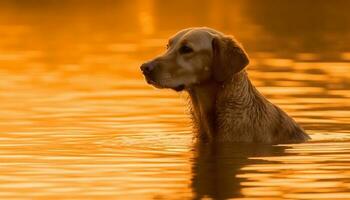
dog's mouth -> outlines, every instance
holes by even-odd
[[[158,89],[165,88],[163,87],[155,81],[146,76],[146,82],[151,85],[157,88],[160,88]]]
[[[172,89],[178,92],[183,91],[185,89],[185,85],[184,84],[180,84],[182,85],[179,85],[175,87],[171,88]]]
[[[185,85],[183,84],[178,85],[178,86],[173,87],[169,87],[163,86],[158,83],[157,82],[150,79],[146,78],[147,83],[154,86],[155,87],[160,89],[165,88],[167,88],[175,90],[177,92],[183,91],[185,89]]]
[[[161,89],[163,88],[167,88],[175,90],[177,92],[183,91],[185,89],[185,85],[183,84],[178,85],[174,87],[164,86],[164,84],[161,84],[157,81],[155,81],[151,78],[145,74],[144,73],[146,81],[146,82],[151,85],[152,85],[157,88]]]

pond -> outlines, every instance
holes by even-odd
[[[238,199],[350,199],[350,15],[348,11],[350,1],[294,1],[252,0],[158,1],[154,0],[136,1],[114,1],[110,0],[92,1],[63,0],[59,1],[15,1],[5,0],[0,3],[0,199]],[[251,80],[268,99],[282,108],[303,126],[313,139],[308,143],[284,145],[228,144],[219,146],[199,145],[193,141],[192,125],[188,114],[187,95],[169,90],[159,90],[147,85],[139,69],[140,64],[164,51],[168,38],[179,30],[191,26],[209,26],[234,35],[243,45],[252,59],[248,71]]]

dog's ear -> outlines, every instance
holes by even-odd
[[[225,81],[229,77],[233,74],[239,72],[247,66],[249,62],[248,56],[240,44],[230,37],[216,37],[212,39],[213,57],[213,62],[212,71],[214,79],[219,82]]]

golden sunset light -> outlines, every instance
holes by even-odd
[[[136,200],[140,199],[175,200],[185,199],[290,200],[345,200],[350,198],[350,1],[340,0],[289,1],[267,0],[174,0],[1,0],[0,7],[0,199],[34,199],[43,200],[66,199]]]

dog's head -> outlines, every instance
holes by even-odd
[[[219,32],[208,28],[189,28],[179,32],[169,40],[167,47],[167,51],[162,55],[146,63],[142,64],[141,69],[146,78],[147,82],[159,88],[170,88],[179,91],[185,89],[197,84],[200,84],[209,80],[214,80],[217,82],[223,82],[229,77],[245,68],[245,67],[249,62],[248,56],[243,49],[232,37],[226,36]]]

